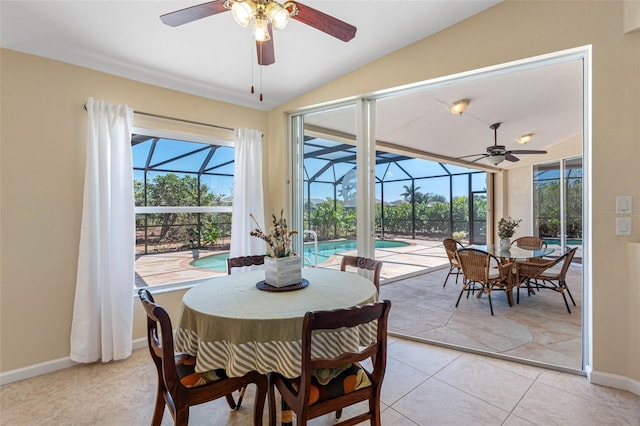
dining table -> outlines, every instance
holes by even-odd
[[[506,261],[523,260],[548,256],[554,253],[556,249],[549,247],[536,248],[513,245],[506,249],[501,248],[499,244],[487,244],[485,245],[472,245],[471,248],[472,248],[484,251],[496,257]]]
[[[196,357],[196,372],[202,372],[223,368],[229,377],[239,377],[250,371],[257,371],[261,373],[277,372],[289,378],[298,377],[301,373],[302,336],[303,318],[308,311],[340,309],[375,302],[378,298],[377,289],[369,279],[356,273],[320,268],[302,268],[302,283],[286,288],[265,287],[263,270],[238,273],[209,279],[191,288],[184,294],[175,339],[177,350]],[[375,339],[375,327],[359,327],[352,329],[340,329],[327,333],[327,338],[311,348],[316,356],[331,355],[336,351],[353,351]]]

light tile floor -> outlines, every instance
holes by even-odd
[[[495,359],[397,338],[389,338],[388,363],[382,394],[382,424],[397,426],[422,425],[546,425],[640,425],[640,397],[631,393],[590,384],[585,377]],[[148,352],[145,348],[135,351],[129,359],[105,364],[82,365],[0,387],[0,424],[8,426],[92,425],[123,426],[150,425],[156,382],[155,371]],[[254,390],[250,387],[240,411],[230,411],[224,399],[192,408],[190,425],[250,425]],[[334,424],[333,414],[311,421],[313,426]],[[166,412],[163,425],[172,425],[171,416]],[[344,417],[354,410],[350,409],[344,411]]]

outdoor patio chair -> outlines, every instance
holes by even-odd
[[[554,260],[549,260],[544,263],[532,262],[516,262],[516,281],[520,284],[526,284],[529,294],[532,292],[532,286],[536,289],[550,289],[562,294],[567,310],[570,314],[571,311],[566,297],[564,293],[566,291],[570,298],[574,306],[576,306],[575,301],[566,283],[566,274],[569,267],[577,250],[577,246],[568,250],[561,256]],[[518,285],[517,303],[519,303],[519,287]]]
[[[176,354],[174,350],[173,329],[169,316],[164,308],[156,304],[150,292],[141,288],[138,293],[147,315],[147,337],[149,350],[157,371],[158,384],[152,422],[152,426],[160,426],[166,406],[176,425],[188,425],[190,407],[225,397],[231,409],[236,409],[236,405],[231,393],[253,383],[257,388],[254,405],[253,425],[261,425],[268,386],[267,376],[253,370],[241,377],[229,378],[223,370],[217,370],[205,373],[195,373],[196,358],[185,354]]]
[[[359,405],[366,411],[351,418],[335,423],[335,426],[360,424],[368,419],[371,425],[381,426],[380,412],[381,390],[386,367],[387,353],[387,335],[388,317],[391,305],[391,301],[385,300],[375,303],[343,309],[309,312],[305,314],[302,330],[302,343],[301,376],[293,379],[285,377],[277,373],[270,373],[269,400],[270,411],[269,426],[276,426],[275,397],[276,388],[282,397],[283,412],[282,421],[290,421],[290,410],[296,413],[297,425],[306,425],[308,420],[336,411],[336,419],[341,419],[342,409],[367,400],[367,405]],[[337,349],[334,356],[326,358],[316,358],[312,352],[312,346],[327,344],[327,338],[322,335],[328,332],[341,329],[345,332],[355,332],[352,327],[365,327],[372,332],[371,339],[361,340],[364,346],[357,352],[347,352]]]
[[[451,238],[443,239],[443,244],[449,261],[450,267],[447,275],[444,282],[443,287],[445,287],[447,282],[450,275],[456,275],[456,284],[458,281],[458,277],[462,272],[459,265],[457,260],[455,254],[457,250],[464,247],[460,242],[456,240]]]
[[[455,306],[457,308],[463,293],[467,290],[467,299],[471,292],[479,288],[480,292],[477,297],[479,297],[486,292],[489,303],[491,315],[494,315],[492,304],[491,294],[492,290],[497,289],[503,291],[507,294],[507,298],[510,308],[512,305],[512,292],[513,280],[512,275],[513,262],[506,262],[502,263],[498,258],[486,252],[480,250],[468,248],[464,248],[456,251],[456,257],[463,274],[463,286]]]
[[[348,267],[352,267],[360,269],[364,269],[374,271],[373,280],[372,280],[375,285],[377,290],[379,291],[379,286],[381,270],[383,263],[384,262],[364,257],[354,256],[348,256],[346,255],[342,257],[340,269],[342,271],[346,271]]]
[[[511,245],[515,245],[519,247],[541,249],[547,245],[541,238],[534,236],[522,236],[512,241]]]

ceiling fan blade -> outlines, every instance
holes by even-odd
[[[482,156],[474,160],[470,161],[470,163],[474,163],[479,161],[488,157],[489,157],[491,156],[487,154],[483,154]]]
[[[271,24],[268,25],[268,30],[270,37],[270,39],[264,42],[256,41],[256,48],[258,60],[258,64],[263,66],[272,65],[275,61],[275,55],[274,48],[273,33]]]
[[[485,157],[489,155],[485,153],[481,153],[479,154],[475,154],[469,155],[458,157],[456,158],[458,159],[462,159],[472,157],[480,156]]]
[[[510,150],[509,153],[514,154],[545,154],[548,152],[544,150]]]
[[[170,26],[175,27],[181,25],[203,18],[230,10],[224,7],[225,0],[216,0],[169,13],[160,16],[161,21]]]
[[[510,153],[509,152],[504,154],[506,155],[504,156],[505,160],[512,162],[516,162],[520,159],[514,156]]]
[[[347,42],[355,36],[357,29],[356,27],[322,12],[305,5],[298,2],[294,2],[298,9],[298,14],[291,16],[291,18],[308,25],[339,39],[345,42]]]

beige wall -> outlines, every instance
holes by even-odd
[[[640,102],[640,33],[623,33],[623,3],[619,1],[525,1],[508,0],[455,26],[389,55],[270,112],[269,117],[270,140],[286,141],[285,128],[281,125],[283,112],[338,99],[370,93],[384,89],[586,45],[593,45],[592,178],[592,258],[586,269],[592,268],[592,291],[593,351],[591,365],[604,381],[608,375],[630,378],[640,387],[640,325],[637,313],[640,309],[638,277],[629,274],[628,241],[640,241],[640,222],[636,213],[633,220],[633,235],[629,237],[616,237],[613,232],[615,219],[605,213],[614,209],[615,195],[631,195],[640,204]],[[273,166],[268,177],[269,188],[284,188],[287,182],[285,157],[271,152],[268,160]],[[274,206],[281,205],[288,200],[289,188],[269,200]]]
[[[230,127],[249,127],[266,131],[268,115],[264,112],[200,98],[33,56],[2,50],[1,55],[1,230],[1,245],[0,320],[1,334],[0,371],[4,372],[41,363],[68,357],[71,319],[73,307],[84,176],[86,113],[83,106],[88,97],[117,104],[125,103],[137,110]],[[175,319],[182,292],[159,294],[158,301],[166,305]],[[144,337],[144,320],[137,302],[134,338]],[[174,130],[189,131],[185,126],[169,122],[166,127]],[[207,128],[193,129],[197,132],[212,132]]]

